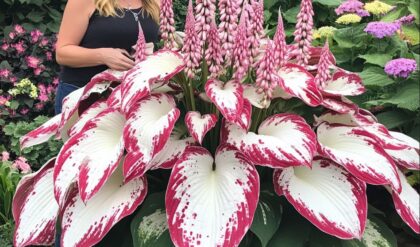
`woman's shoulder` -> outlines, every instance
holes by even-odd
[[[95,5],[94,0],[68,0],[66,5],[66,9],[70,9],[73,11],[71,12],[80,13],[85,13],[89,16],[92,15],[95,10]]]

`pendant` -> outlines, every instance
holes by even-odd
[[[138,14],[132,13],[136,22],[138,22]]]

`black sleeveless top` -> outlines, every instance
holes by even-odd
[[[121,17],[108,17],[100,16],[97,10],[91,17],[85,34],[81,41],[80,46],[87,48],[118,48],[127,50],[130,54],[132,51],[132,47],[137,42],[138,32],[138,25],[133,15],[129,10],[125,10]],[[61,69],[60,78],[62,82],[81,87],[85,86],[93,76],[107,69],[108,67],[102,64],[101,66],[74,68],[66,66],[62,66]],[[147,43],[151,42],[156,43],[159,41],[159,25],[153,20],[151,16],[145,12],[139,14],[138,18],[143,30],[145,38]],[[137,13],[142,9],[138,8],[131,11]]]

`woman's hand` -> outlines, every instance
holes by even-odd
[[[131,69],[135,64],[134,60],[132,58],[128,53],[127,51],[123,49],[109,48],[99,48],[99,52],[101,57],[101,63],[106,65],[111,69],[117,70],[120,71],[125,71]]]

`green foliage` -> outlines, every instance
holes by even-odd
[[[33,122],[25,122],[9,123],[4,127],[3,132],[6,137],[10,142],[6,144],[9,152],[16,156],[22,156],[26,158],[30,164],[36,168],[41,166],[52,157],[56,156],[60,149],[62,145],[61,141],[54,140],[50,140],[49,142],[25,149],[21,151],[20,149],[19,138],[38,127],[47,121],[49,117],[41,116],[35,118]]]
[[[21,174],[15,169],[11,167],[12,163],[8,161],[0,161],[0,224],[0,246],[5,247],[12,246],[12,241],[11,243],[13,232],[14,224],[12,216],[12,201],[15,190],[18,183],[21,178]]]

